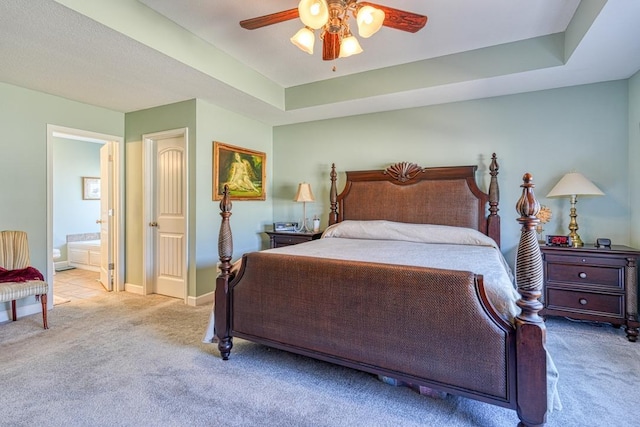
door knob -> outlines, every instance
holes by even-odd
[[[149,223],[149,226],[152,227],[156,227],[158,226],[157,222],[153,221]]]
[[[102,220],[98,219],[97,221],[96,219],[96,224],[101,224],[104,222]]]

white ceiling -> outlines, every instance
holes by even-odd
[[[415,34],[384,27],[375,35],[367,39],[359,39],[365,52],[347,59],[322,62],[320,42],[315,48],[315,54],[311,56],[299,50],[289,42],[289,38],[303,26],[299,20],[292,20],[254,30],[245,30],[238,25],[238,21],[297,7],[298,0],[265,1],[249,0],[190,0],[187,7],[175,0],[139,0],[143,3],[283,86],[288,87],[334,77],[332,68],[335,64],[341,74],[348,74],[426,59],[445,55],[564,31],[577,7],[579,0],[538,0],[534,1],[492,0],[473,1],[465,0],[378,0],[379,4],[424,15],[429,18],[425,27]]]
[[[522,92],[628,78],[640,69],[640,1],[608,0],[564,65],[501,74],[485,78],[412,88],[398,92],[331,101],[304,108],[290,109],[269,102],[245,87],[226,81],[211,71],[159,48],[144,38],[158,30],[145,21],[129,23],[141,36],[114,28],[128,24],[125,16],[108,22],[108,11],[96,12],[106,16],[105,20],[94,14],[89,19],[72,0],[1,0],[0,8],[0,81],[123,112],[128,112],[195,98],[199,98],[264,122],[274,125]],[[268,79],[285,94],[285,88],[330,79],[340,91],[341,77],[356,73],[363,79],[370,78],[366,71],[405,64],[566,31],[580,0],[429,0],[377,0],[379,4],[427,15],[429,19],[425,28],[415,34],[385,28],[370,38],[360,40],[365,51],[360,55],[328,62],[322,60],[319,43],[313,56],[303,53],[288,41],[302,25],[297,19],[250,31],[237,25],[241,20],[296,7],[297,0],[262,1],[256,0],[140,0],[137,6],[149,15],[152,9]],[[604,0],[582,0],[590,6]],[[101,0],[84,0],[96,4]]]

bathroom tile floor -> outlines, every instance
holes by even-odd
[[[99,280],[99,274],[100,273],[76,268],[63,271],[58,271],[53,277],[54,304],[89,298],[103,294],[107,292],[104,288]]]

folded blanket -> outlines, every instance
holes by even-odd
[[[44,281],[44,277],[36,268],[32,267],[27,267],[23,269],[12,270],[8,270],[0,267],[0,283],[13,282],[23,282],[33,280],[37,280]]]

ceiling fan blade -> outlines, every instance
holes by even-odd
[[[240,22],[240,26],[245,29],[251,30],[274,24],[297,18],[299,17],[299,13],[297,8],[262,16],[241,21]]]
[[[383,25],[392,28],[413,33],[417,32],[425,26],[427,22],[427,16],[405,11],[367,2],[363,2],[359,4],[372,6],[385,12],[385,17]]]

